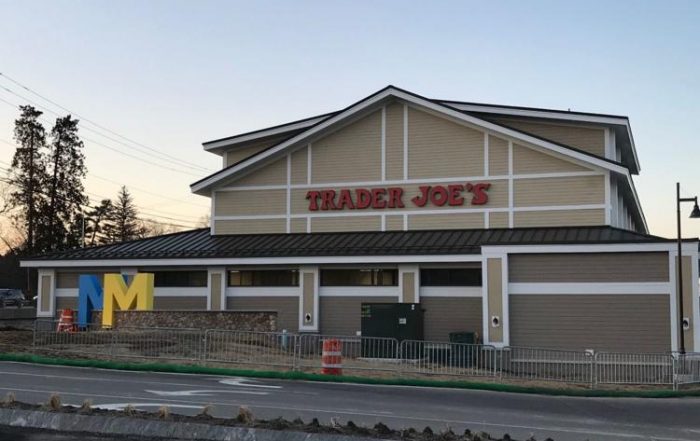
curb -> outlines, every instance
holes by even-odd
[[[66,413],[16,409],[0,409],[0,425],[15,427],[50,430],[65,432],[111,435],[150,437],[178,440],[229,441],[243,440],[248,441],[377,441],[377,438],[372,438],[338,434],[316,433],[293,431],[224,426],[201,423],[162,421],[133,417],[71,414]]]
[[[522,386],[498,383],[475,382],[454,380],[442,380],[395,378],[375,378],[348,376],[332,376],[294,371],[264,371],[160,363],[143,363],[82,359],[67,359],[20,353],[0,353],[0,361],[20,362],[47,365],[94,368],[132,371],[196,374],[289,380],[299,380],[319,382],[395,386],[430,387],[474,390],[559,396],[613,398],[667,398],[700,397],[700,390],[672,390],[668,389],[648,390],[612,390],[590,389],[559,389],[547,387]]]

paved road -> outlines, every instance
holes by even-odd
[[[143,410],[154,410],[165,404],[175,413],[197,414],[205,404],[213,404],[213,415],[226,417],[235,414],[239,405],[248,405],[256,417],[268,419],[280,416],[290,419],[299,417],[307,421],[314,417],[327,423],[332,417],[370,426],[380,421],[394,428],[413,427],[421,429],[427,425],[437,431],[451,426],[454,430],[482,430],[500,436],[505,432],[520,440],[533,435],[540,441],[550,436],[557,441],[603,440],[675,440],[694,441],[700,439],[700,399],[619,399],[558,397],[449,389],[354,385],[275,380],[258,380],[200,375],[145,373],[0,362],[0,394],[13,391],[20,401],[37,403],[46,401],[51,392],[60,394],[64,403],[78,405],[88,398],[98,407],[119,409],[130,403]]]

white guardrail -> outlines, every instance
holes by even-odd
[[[488,377],[494,380],[513,379],[562,382],[588,385],[592,388],[605,384],[670,385],[676,388],[681,384],[700,383],[700,353],[624,353],[577,351],[538,348],[510,347],[497,348],[493,346],[447,342],[407,340],[371,337],[205,329],[119,327],[111,330],[94,325],[68,332],[56,332],[56,321],[37,320],[34,327],[33,347],[37,349],[107,358],[139,358],[232,364],[244,366],[269,367],[302,371],[317,371],[321,365],[323,341],[336,340],[341,349],[343,370],[348,373],[374,371],[378,375],[457,377]]]

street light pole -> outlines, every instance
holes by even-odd
[[[680,207],[682,202],[694,202],[694,208],[690,215],[690,218],[700,218],[700,209],[698,206],[697,196],[690,198],[680,198],[680,183],[677,182],[676,188],[677,192],[677,245],[678,249],[677,274],[678,309],[679,313],[679,353],[685,354],[684,328],[683,289],[683,275],[681,225]]]

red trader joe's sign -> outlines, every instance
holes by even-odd
[[[335,190],[331,189],[317,190],[311,190],[307,192],[306,197],[309,201],[309,211],[327,210],[364,209],[370,208],[377,209],[405,208],[407,202],[417,207],[434,206],[461,206],[466,204],[465,192],[472,194],[469,205],[485,205],[488,201],[488,191],[490,183],[434,185],[420,186],[418,194],[405,196],[403,187],[389,187],[346,189]]]

